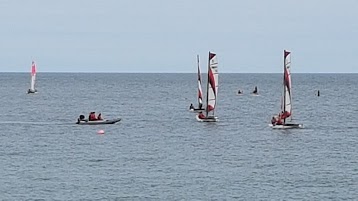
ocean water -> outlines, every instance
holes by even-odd
[[[304,124],[305,129],[287,130],[272,130],[268,125],[270,118],[280,110],[280,96],[282,92],[282,74],[220,74],[217,113],[220,121],[215,123],[196,122],[194,113],[187,111],[190,103],[196,104],[196,74],[103,74],[39,73],[37,79],[38,94],[26,94],[30,80],[29,73],[0,73],[0,99],[2,115],[0,138],[0,200],[354,200],[358,198],[358,74],[298,74],[292,73],[293,96],[293,121]],[[123,118],[118,124],[89,126],[74,124],[80,114],[88,115],[90,111],[101,112],[104,118]],[[260,96],[252,96],[248,93],[257,85]],[[244,96],[236,95],[238,89],[244,90]],[[106,131],[104,135],[96,134],[99,129]],[[322,93],[320,97],[315,96],[317,89]]]

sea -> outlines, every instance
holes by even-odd
[[[280,112],[283,74],[220,74],[216,115],[220,120],[214,123],[196,122],[195,113],[189,111],[189,104],[197,105],[197,74],[105,73],[38,73],[36,85],[38,94],[26,94],[30,84],[30,73],[0,73],[1,130],[0,135],[0,200],[215,200],[358,200],[358,74],[292,74],[292,122],[304,124],[304,128],[287,130],[273,129],[268,126],[272,116]],[[122,118],[121,122],[111,125],[80,125],[74,124],[80,114],[87,116],[92,110],[106,119]],[[257,86],[259,95],[255,97],[249,93]],[[203,74],[203,91],[206,92],[206,74]],[[237,95],[238,90],[242,90],[244,95]],[[97,134],[102,129],[105,134]]]

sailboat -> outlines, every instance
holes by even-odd
[[[36,73],[36,65],[34,61],[32,61],[31,72],[31,81],[30,90],[29,88],[27,92],[28,94],[32,93],[36,93],[38,91],[35,89]]]
[[[200,68],[199,59],[199,55],[197,55],[197,66],[198,82],[198,108],[194,108],[191,104],[190,111],[200,112],[198,111],[202,111],[206,110],[202,107],[203,105],[202,98],[202,94],[201,77]]]
[[[216,105],[217,101],[218,85],[218,66],[217,57],[215,53],[209,52],[208,67],[207,89],[206,98],[206,107],[205,111],[206,115],[205,115],[201,112],[198,114],[196,116],[197,121],[204,122],[215,122],[219,119],[215,116]]]
[[[290,67],[291,65],[291,52],[284,50],[284,66],[283,87],[283,92],[281,102],[281,113],[276,117],[278,118],[272,117],[274,118],[269,126],[273,128],[285,129],[294,128],[303,128],[302,124],[291,123],[287,123],[286,119],[290,117],[291,122],[292,120],[292,92]],[[274,120],[278,120],[282,122],[279,122]]]

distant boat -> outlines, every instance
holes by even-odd
[[[215,116],[216,105],[217,101],[218,85],[218,66],[217,57],[215,53],[209,52],[208,67],[207,89],[206,100],[206,110],[205,108],[206,115],[204,116],[201,112],[198,114],[196,116],[197,121],[204,122],[215,122],[219,119]]]
[[[198,88],[198,92],[197,96],[198,94],[197,100],[198,98],[198,108],[194,108],[191,104],[190,111],[194,111],[199,112],[197,111],[202,111],[206,110],[202,107],[203,105],[202,98],[202,94],[201,77],[200,68],[199,59],[199,55],[197,55],[197,74]]]
[[[100,116],[100,113],[98,116],[98,119],[94,120],[90,120],[89,121],[90,117],[87,119],[86,120],[84,115],[80,115],[78,119],[77,120],[76,124],[83,125],[92,125],[109,124],[114,124],[122,120],[120,119],[122,118],[109,119],[111,120],[105,119],[99,119]],[[91,112],[90,116],[93,113],[94,116],[94,112]]]
[[[93,121],[83,120],[79,120],[75,123],[77,124],[82,125],[93,125],[108,124],[114,124],[122,120],[120,119],[122,118],[116,118],[118,119],[104,120],[97,120]]]
[[[303,124],[287,123],[286,120],[289,116],[290,117],[292,122],[292,98],[291,77],[290,69],[291,63],[291,52],[284,50],[284,66],[283,87],[283,93],[281,103],[281,112],[278,116],[277,119],[278,119],[283,122],[279,124],[272,122],[272,123],[268,125],[273,128],[285,129],[294,128],[303,128]]]
[[[31,81],[30,90],[29,88],[27,92],[28,94],[32,93],[36,93],[37,91],[37,89],[35,89],[36,73],[36,65],[34,61],[32,61],[31,72]]]

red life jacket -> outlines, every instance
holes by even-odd
[[[90,116],[90,120],[97,120],[95,114],[91,114]]]
[[[282,125],[282,121],[281,118],[278,118],[276,124],[278,125]]]

